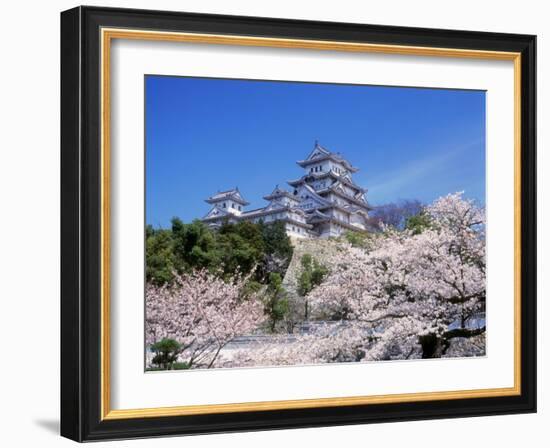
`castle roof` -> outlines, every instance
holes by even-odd
[[[327,172],[313,173],[309,173],[305,175],[298,179],[287,181],[288,184],[294,187],[306,182],[306,179],[312,177],[316,180],[321,180],[328,177],[333,178],[336,182],[340,182],[363,193],[365,193],[367,190],[359,186],[352,181],[349,177],[340,175],[331,170]]]
[[[230,218],[234,218],[237,216],[232,213],[230,213],[226,210],[224,210],[218,206],[214,206],[207,214],[207,215],[202,218],[203,221],[216,221],[221,219]]]
[[[336,194],[349,201],[355,204],[368,210],[372,210],[372,207],[361,197],[355,197],[351,196],[346,193],[340,188],[338,188],[338,185],[333,185],[329,187],[316,192],[319,194],[323,194],[332,193]]]
[[[316,209],[316,210],[313,211],[308,218],[308,221],[324,221],[330,219],[330,216]]]
[[[346,213],[355,214],[360,214],[364,216],[368,216],[367,211],[373,209],[369,206],[365,207],[366,206],[359,206],[352,204],[348,204],[344,205],[344,204],[331,203],[330,205],[323,205],[318,207],[316,210],[323,211],[334,209],[342,211]]]
[[[316,142],[313,150],[306,159],[295,162],[299,165],[304,168],[310,165],[327,160],[333,161],[342,165],[349,171],[353,173],[358,171],[358,168],[353,167],[347,160],[343,158],[340,154],[331,152],[327,149],[323,147]]]
[[[357,230],[361,230],[359,227],[336,218],[317,211],[312,214],[308,220],[309,223],[317,224],[325,222],[329,222],[337,224],[345,228],[356,231]]]
[[[318,192],[313,189],[310,185],[306,184],[304,184],[304,188],[310,193],[312,198],[323,205],[330,205],[332,201],[330,201],[318,194]]]
[[[263,199],[270,201],[270,200],[277,199],[283,197],[287,197],[293,200],[298,201],[298,199],[293,195],[289,192],[276,186],[274,190],[268,195],[263,197]]]
[[[237,187],[230,190],[219,192],[205,200],[210,204],[214,204],[220,202],[224,200],[231,200],[244,206],[249,205],[249,203],[244,199],[240,193]]]
[[[290,212],[297,213],[303,215],[306,213],[298,208],[274,202],[265,207],[243,212],[239,217],[246,218],[257,216],[261,216],[266,215],[283,212]]]

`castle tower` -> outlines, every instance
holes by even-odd
[[[202,220],[208,223],[218,224],[222,221],[234,222],[239,217],[242,215],[245,206],[250,205],[241,195],[237,187],[235,189],[219,192],[204,201],[212,205],[212,207],[205,217]]]
[[[300,207],[308,213],[307,222],[313,225],[320,237],[336,237],[348,230],[355,231],[363,231],[367,230],[368,211],[371,209],[364,197],[366,190],[355,184],[352,177],[358,170],[339,154],[331,152],[316,142],[314,147],[306,159],[298,161],[297,164],[304,169],[305,173],[301,178],[287,182],[294,188],[294,195],[301,200]]]
[[[351,174],[359,171],[346,160],[338,154],[330,152],[330,151],[323,147],[316,141],[314,148],[306,159],[297,162],[298,165],[305,169],[305,174],[319,175],[332,172],[340,176],[347,176],[351,177]]]
[[[242,196],[237,188],[217,193],[205,201],[213,206],[203,220],[208,225],[216,227],[226,222],[232,223],[244,220],[256,223],[268,224],[276,221],[283,222],[288,234],[300,238],[323,237],[337,237],[348,231],[368,231],[368,213],[371,208],[365,198],[366,190],[355,184],[351,174],[359,171],[338,153],[333,153],[316,142],[314,147],[306,159],[296,162],[304,171],[303,177],[287,182],[294,190],[287,191],[276,186],[274,190],[263,198],[269,202],[267,206],[252,210],[243,210],[248,203]]]

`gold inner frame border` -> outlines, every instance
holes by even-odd
[[[512,396],[521,394],[521,53],[463,49],[313,40],[273,38],[176,32],[165,32],[133,29],[101,28],[101,67],[101,247],[101,334],[100,345],[101,367],[100,377],[101,393],[101,420],[162,417],[224,413],[315,408],[375,404],[417,402],[441,400]],[[110,162],[111,147],[110,136],[111,123],[110,110],[110,52],[112,39],[122,39],[194,43],[220,45],[230,45],[370,53],[499,60],[513,61],[514,65],[514,387],[502,388],[360,396],[253,402],[126,409],[111,409],[110,326],[110,184],[111,177]]]

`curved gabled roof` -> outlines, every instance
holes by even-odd
[[[249,211],[244,212],[238,217],[242,219],[246,219],[252,217],[260,216],[277,213],[285,212],[289,212],[296,213],[301,215],[305,215],[304,211],[298,208],[274,202],[265,207],[256,209]]]
[[[223,217],[236,216],[228,212],[228,211],[216,206],[215,206],[201,219],[204,221],[212,220],[216,220],[221,218]]]
[[[343,158],[340,154],[331,152],[327,149],[323,147],[316,142],[313,150],[306,159],[295,162],[300,166],[304,168],[312,164],[327,160],[331,160],[342,165],[349,171],[353,173],[358,171],[358,168],[352,166],[350,162]]]
[[[230,190],[219,192],[204,201],[210,204],[214,204],[220,202],[224,200],[231,200],[244,206],[249,205],[249,203],[244,199],[240,193],[239,189],[237,187]]]
[[[352,203],[364,208],[368,210],[372,210],[372,208],[367,201],[363,197],[359,198],[353,197],[347,194],[339,188],[334,188],[332,186],[318,191],[319,194],[333,193]]]
[[[354,183],[353,180],[346,176],[342,176],[332,171],[316,173],[308,173],[301,177],[301,178],[288,181],[287,182],[290,186],[294,187],[298,186],[303,183],[306,183],[306,179],[313,177],[315,181],[324,179],[329,177],[333,179],[334,183],[340,182],[362,193],[366,193],[368,189],[365,189]]]
[[[282,197],[287,197],[295,201],[299,201],[294,195],[287,191],[276,186],[274,190],[268,195],[267,195],[262,198],[268,201]]]

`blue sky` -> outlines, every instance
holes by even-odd
[[[172,217],[177,216],[187,222],[205,215],[210,207],[203,200],[217,191],[238,187],[252,209],[266,204],[262,197],[272,191],[276,184],[289,188],[285,181],[300,177],[303,171],[295,162],[306,157],[313,148],[315,140],[331,151],[339,152],[361,170],[354,175],[355,182],[368,189],[367,198],[373,206],[403,199],[418,199],[427,203],[450,192],[465,191],[466,196],[485,203],[485,92],[479,91],[259,81],[154,76],[150,75],[145,78],[146,98],[146,223],[167,228]]]

